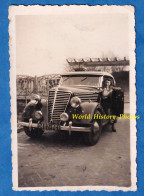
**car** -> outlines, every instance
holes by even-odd
[[[120,116],[124,111],[124,92],[120,87],[116,87],[116,83],[114,77],[110,73],[104,72],[88,72],[84,71],[82,72],[69,72],[62,74],[59,84],[48,91],[48,95],[47,99],[41,99],[39,95],[34,95],[33,99],[27,104],[23,112],[22,117],[22,122],[19,123],[24,128],[26,135],[32,138],[38,138],[43,134],[45,130],[67,131],[71,136],[71,132],[82,132],[86,142],[90,145],[95,145],[98,141],[100,137],[102,130],[103,126],[112,122],[110,119],[104,118],[107,114],[106,110],[103,106],[102,102],[104,102],[102,95],[105,80],[110,80],[112,89],[111,102],[111,106],[112,116]],[[117,122],[115,120],[113,123]]]

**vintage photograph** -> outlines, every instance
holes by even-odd
[[[11,114],[12,140],[13,190],[61,190],[65,191],[104,190],[112,191],[123,190],[123,191],[136,190],[136,119],[140,119],[136,114],[135,65],[135,29],[134,8],[130,6],[36,6],[10,6],[9,11],[9,32],[10,58]]]

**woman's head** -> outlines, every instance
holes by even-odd
[[[104,85],[106,87],[110,86],[111,85],[111,81],[109,80],[105,80]]]

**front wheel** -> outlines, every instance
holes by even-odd
[[[37,138],[41,137],[44,132],[44,130],[39,128],[33,128],[32,127],[31,132],[28,127],[25,127],[24,130],[27,136],[31,138]]]
[[[92,123],[91,132],[87,133],[86,132],[85,139],[86,143],[91,146],[95,145],[98,141],[100,137],[102,129],[102,123],[101,119],[94,119]],[[95,114],[97,114],[101,115],[102,114],[98,111],[96,111]]]

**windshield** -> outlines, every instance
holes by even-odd
[[[62,76],[61,80],[60,81],[60,85],[66,86],[81,85],[86,85],[100,87],[100,83],[102,76],[95,76],[91,75],[93,76],[89,75],[90,76],[86,75],[71,75],[69,76]]]

